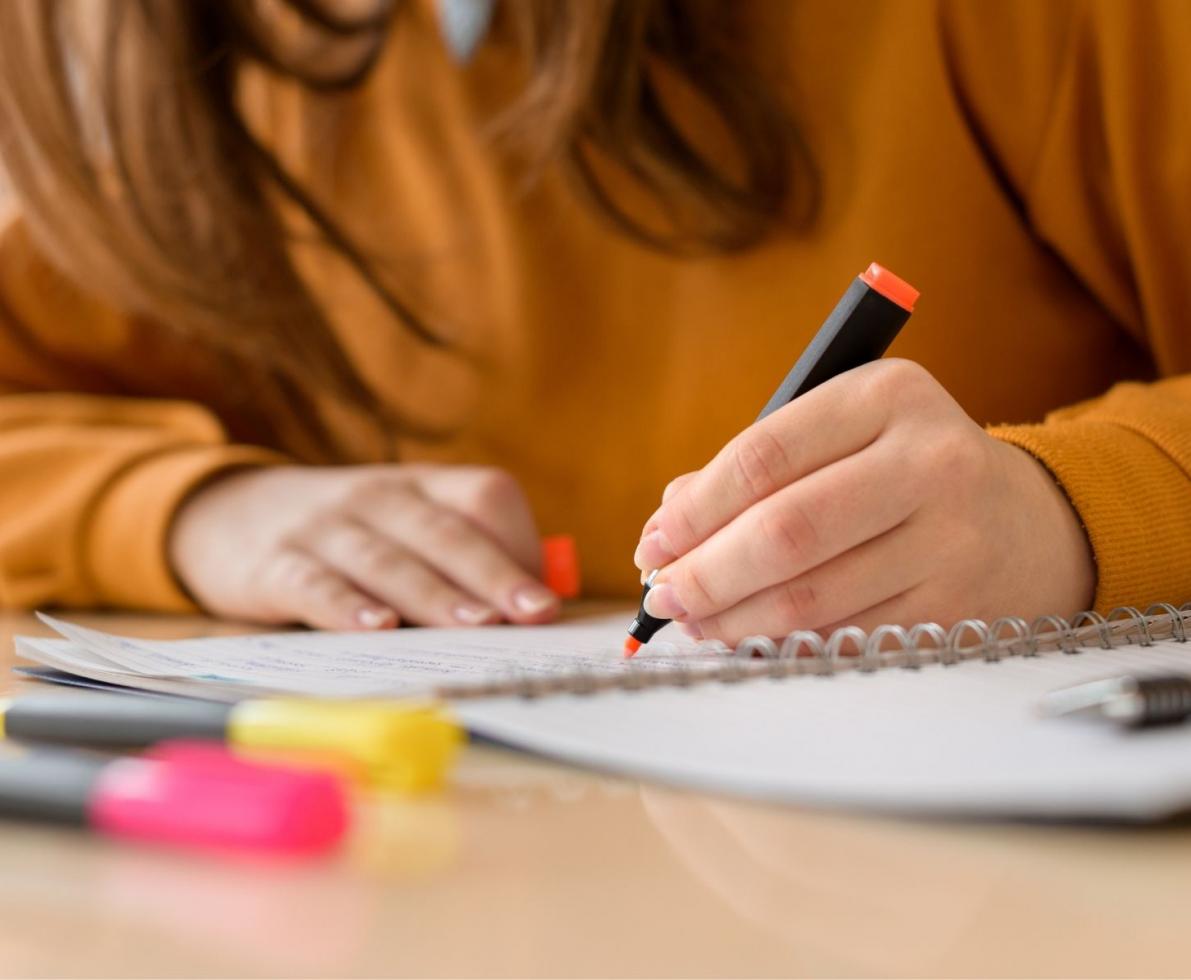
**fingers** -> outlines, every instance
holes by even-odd
[[[375,628],[399,622],[470,625],[508,618],[522,623],[552,620],[560,607],[557,598],[535,579],[542,548],[525,497],[510,476],[491,469],[410,464],[328,468],[288,467],[225,478],[194,495],[170,528],[169,557],[180,580],[206,608],[223,615],[269,622],[297,621],[328,629]],[[230,550],[240,556],[239,562],[227,563]]]
[[[698,622],[739,604],[748,597],[794,579],[904,522],[919,506],[919,479],[912,473],[906,474],[893,448],[877,443],[857,454],[827,466],[759,502],[701,544],[662,570],[646,601],[648,613],[664,618]]]
[[[447,602],[457,623],[462,615],[480,617],[482,606],[517,623],[541,623],[556,617],[560,600],[492,537],[462,514],[424,495],[412,485],[396,485],[356,497],[347,505],[351,519],[418,562],[398,561],[398,555],[379,553],[366,571],[357,560],[351,570],[352,577],[380,596],[399,595],[406,603],[412,587],[417,596],[434,602],[428,609],[440,616]],[[454,590],[448,593],[441,585],[449,582]],[[419,613],[418,622],[431,622]],[[472,622],[490,621],[486,615]],[[411,577],[417,580],[411,587],[408,581]],[[429,575],[437,583],[432,589]]]
[[[520,623],[544,622],[556,617],[560,602],[527,568],[540,560],[538,540],[527,505],[515,483],[496,471],[407,467],[400,473],[381,470],[352,486],[351,491],[326,505],[285,536],[260,579],[274,619],[293,619],[325,629],[381,628],[401,621],[436,626],[476,625],[508,619]],[[521,553],[516,555],[469,516],[502,529],[503,541],[515,541]],[[468,515],[423,491],[431,483],[439,495],[470,511]]]
[[[394,611],[356,587],[345,577],[326,565],[323,561],[299,548],[287,546],[274,553],[256,578],[254,588],[259,595],[264,619],[274,622],[296,622],[319,629],[336,630],[382,629],[396,626],[399,618]]]
[[[456,585],[426,563],[422,557],[383,534],[347,516],[337,516],[325,520],[303,537],[303,546],[311,553],[344,577],[356,582],[383,601],[405,621],[426,625],[449,626],[471,626],[496,622],[502,618],[499,611]]]
[[[691,623],[697,635],[735,645],[749,635],[781,636],[798,629],[825,630],[840,625],[862,624],[863,614],[917,588],[929,576],[921,556],[931,553],[918,525],[913,519],[799,576],[757,592],[724,611]]]
[[[826,465],[860,451],[879,437],[890,415],[890,402],[881,392],[896,389],[902,373],[921,372],[919,368],[901,368],[902,362],[889,361],[859,367],[815,388],[791,404],[749,427],[732,441],[698,473],[664,501],[653,526],[643,537],[635,559],[641,569],[660,568],[680,557],[757,502]]]
[[[505,471],[489,467],[434,467],[426,471],[418,483],[426,497],[464,516],[482,531],[521,567],[536,579],[541,571],[541,542],[529,503],[516,479]]]
[[[663,489],[662,501],[663,505],[696,475],[695,471],[677,476]],[[646,521],[641,534],[642,540],[658,528],[657,520],[663,507],[659,507]],[[642,581],[644,581],[645,575],[653,569],[643,566],[638,559],[641,549],[639,544],[634,560],[642,570]]]
[[[663,490],[662,501],[664,505],[669,500],[680,490],[685,486],[697,475],[697,471],[680,475],[671,481]]]

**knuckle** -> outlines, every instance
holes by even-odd
[[[657,518],[657,527],[680,556],[701,539],[701,535],[692,513],[683,499],[663,507]]]
[[[340,508],[336,505],[324,505],[316,507],[300,517],[285,536],[283,544],[293,547],[302,542],[314,541],[336,530],[342,519]]]
[[[329,553],[356,558],[368,535],[350,518],[345,516],[336,506],[318,510],[308,515],[283,537],[281,546],[300,555],[310,551],[320,555]]]
[[[306,594],[316,592],[325,585],[326,575],[321,563],[302,552],[288,547],[279,553],[273,563],[271,577],[276,587],[281,593]]]
[[[362,528],[355,516],[338,505],[330,505],[311,514],[302,527],[303,537],[309,540],[317,538],[328,538],[337,541],[345,541],[352,544],[361,536]]]
[[[776,611],[778,619],[783,625],[785,631],[806,627],[815,625],[818,606],[817,591],[809,576],[801,576],[779,586],[775,598]]]
[[[705,572],[697,562],[691,562],[681,571],[677,588],[682,597],[687,610],[689,619],[701,621],[704,616],[717,610],[720,606],[715,589]]]
[[[348,507],[367,507],[371,506],[391,493],[394,486],[392,478],[381,474],[371,473],[356,479],[348,489],[344,499]]]
[[[948,426],[943,429],[931,440],[929,454],[929,468],[939,476],[944,476],[951,487],[966,485],[979,479],[983,468],[984,455],[981,443],[966,429],[956,426]]]
[[[897,404],[918,403],[938,384],[926,369],[916,362],[899,358],[885,358],[873,364],[869,380],[871,397],[883,404]]]
[[[364,574],[371,576],[382,575],[390,572],[400,563],[395,549],[379,535],[362,531],[356,535],[350,543],[354,561],[358,563]]]
[[[424,617],[430,609],[435,591],[432,586],[432,578],[418,562],[411,562],[403,568],[403,573],[397,587],[403,602],[420,617]]]
[[[522,505],[523,498],[520,486],[515,478],[505,470],[493,466],[473,469],[471,490],[467,497],[469,511],[477,514],[490,515],[500,515],[511,509]]]
[[[356,480],[335,509],[360,514],[383,512],[395,506],[405,506],[409,497],[418,495],[409,483],[395,474],[382,472],[368,474]]]
[[[817,548],[819,537],[815,524],[803,504],[796,501],[787,501],[784,506],[763,515],[758,521],[758,536],[766,550],[774,550],[795,563],[801,564],[809,560]]]
[[[441,549],[445,553],[455,552],[465,547],[474,540],[475,532],[464,518],[443,507],[431,507],[424,516],[423,525],[427,536],[435,543],[435,547]]]
[[[311,514],[305,516],[282,534],[278,544],[287,551],[299,551],[305,546],[318,540],[323,537],[330,523],[323,514]]]
[[[735,440],[731,453],[731,462],[738,484],[755,499],[761,499],[768,496],[785,484],[786,475],[791,469],[788,452],[784,443],[777,435],[765,428],[757,428]]]
[[[887,375],[890,382],[905,388],[918,388],[935,384],[934,379],[927,369],[917,362],[903,358],[886,358],[880,362],[884,368],[883,373]]]
[[[689,481],[695,475],[692,473],[687,473],[679,476],[670,481],[664,488],[662,496],[662,502],[665,503]]]

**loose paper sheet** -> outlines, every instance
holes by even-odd
[[[537,678],[583,672],[600,675],[673,669],[714,668],[716,657],[697,653],[691,642],[656,642],[631,661],[624,660],[622,646],[631,613],[540,626],[449,629],[405,629],[376,632],[296,632],[158,642],[117,636],[42,615],[42,619],[69,642],[20,637],[17,650],[27,658],[101,680],[142,686],[217,698],[272,692],[327,697],[403,697],[424,695],[451,684],[504,681],[515,676]]]

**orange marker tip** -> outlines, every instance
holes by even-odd
[[[625,641],[623,649],[625,659],[634,657],[643,644],[638,640],[630,636]]]
[[[868,286],[909,312],[913,311],[920,294],[914,287],[879,264],[874,261],[860,277]]]

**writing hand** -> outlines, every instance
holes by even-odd
[[[796,629],[830,630],[849,623],[869,628],[881,623],[952,622],[962,618],[1073,612],[1090,604],[1094,589],[1094,566],[1089,543],[1066,496],[1044,467],[1025,452],[987,435],[928,372],[912,362],[886,358],[827,381],[744,431],[700,470],[671,484],[658,511],[647,521],[634,560],[641,570],[661,568],[646,601],[649,614],[678,621],[695,635],[735,643],[752,634],[778,636]]]

